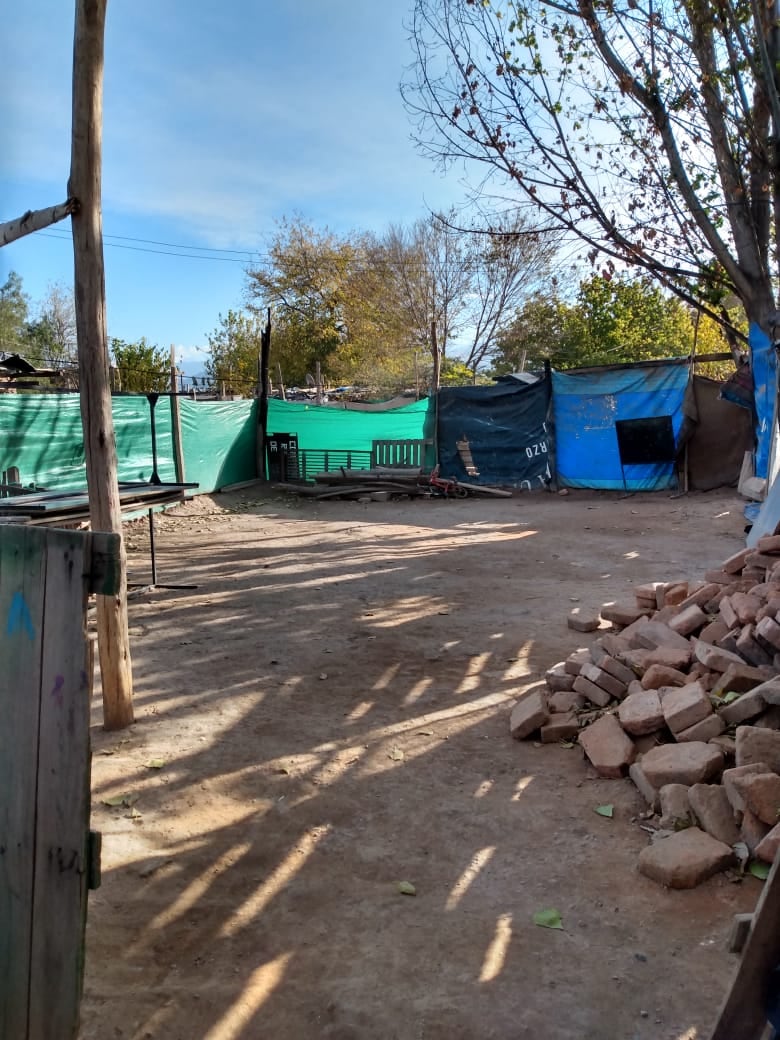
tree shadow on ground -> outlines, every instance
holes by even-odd
[[[158,592],[131,605],[138,722],[129,736],[95,732],[95,814],[105,833],[107,868],[90,910],[83,1038],[243,1040],[310,1037],[442,1040],[694,1036],[714,1017],[729,966],[709,946],[728,930],[736,889],[714,882],[693,893],[666,892],[635,874],[635,859],[646,838],[629,821],[642,807],[631,784],[590,779],[578,751],[509,740],[507,710],[518,692],[538,682],[562,643],[569,649],[583,639],[561,637],[559,604],[586,576],[553,559],[563,528],[549,517],[497,510],[418,512],[402,524],[388,511],[370,522],[343,503],[324,520],[313,511],[236,517],[201,535],[161,523],[160,563],[200,588],[185,594]],[[553,905],[564,915],[565,932],[535,928],[532,913]],[[106,808],[102,800],[128,792],[139,799],[130,807]],[[616,804],[616,820],[606,821],[592,810],[604,800]],[[687,986],[667,986],[685,958]],[[586,578],[595,583],[604,561],[592,559]],[[400,894],[399,881],[413,882],[417,896]]]

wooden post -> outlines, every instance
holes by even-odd
[[[315,378],[315,401],[318,405],[322,404],[322,390],[321,367],[320,360],[316,361]]]
[[[283,377],[281,364],[277,362],[278,382],[281,401],[286,401],[286,392]]]
[[[259,370],[260,393],[258,405],[258,427],[256,443],[256,474],[259,479],[266,479],[266,448],[268,405],[268,378],[270,354],[271,330],[271,311],[268,307],[266,325],[261,334],[261,349],[259,361]]]
[[[73,77],[73,120],[69,196],[79,198],[79,211],[72,216],[80,397],[92,531],[114,532],[120,536],[118,587],[115,595],[97,595],[97,626],[105,728],[115,731],[133,723],[132,676],[127,617],[126,553],[123,538],[117,476],[116,444],[111,405],[109,366],[107,347],[101,197],[102,129],[102,96],[106,0],[76,0]]]
[[[171,410],[172,430],[175,476],[177,483],[182,483],[186,480],[182,438],[180,406],[177,385],[177,372],[175,358],[175,348],[172,344],[170,350]]]
[[[767,1024],[768,1003],[774,987],[774,973],[780,960],[780,929],[777,924],[780,919],[780,857],[776,857],[760,896],[735,979],[722,1007],[710,1040],[759,1040],[764,1034]]]

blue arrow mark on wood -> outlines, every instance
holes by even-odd
[[[13,596],[7,622],[7,633],[11,635],[18,630],[24,629],[31,640],[35,640],[35,631],[29,609],[22,593],[18,591]]]

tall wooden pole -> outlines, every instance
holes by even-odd
[[[258,428],[256,446],[256,472],[259,479],[267,479],[266,458],[267,424],[268,410],[268,377],[270,356],[271,334],[271,311],[269,306],[267,310],[267,322],[261,333],[261,348],[259,360],[259,390],[258,413]]]
[[[101,198],[102,131],[102,94],[104,55],[104,31],[107,0],[76,0],[73,81],[72,149],[68,196],[79,199],[79,210],[72,217],[80,398],[92,530],[114,532],[120,534],[119,572],[116,596],[97,596],[98,645],[103,695],[104,725],[107,730],[121,729],[133,722],[132,678],[127,615],[126,554],[123,538],[117,476],[116,444],[111,405],[109,361],[107,346]]]
[[[181,412],[178,391],[178,375],[175,354],[175,347],[172,343],[170,350],[170,389],[171,395],[170,399],[175,473],[176,482],[182,483],[186,480],[182,437],[181,418]]]

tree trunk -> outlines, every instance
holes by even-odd
[[[440,384],[441,356],[439,350],[437,336],[436,323],[434,320],[431,324],[431,351],[433,363],[431,393],[438,393]]]
[[[114,532],[120,535],[118,590],[114,596],[97,596],[98,643],[103,695],[104,725],[107,730],[121,729],[134,722],[126,592],[126,556],[122,530],[117,475],[116,445],[111,404],[109,363],[107,347],[101,199],[102,122],[102,94],[106,0],[77,0],[74,44],[72,145],[69,196],[78,198],[81,208],[72,218],[80,396],[92,530]]]

